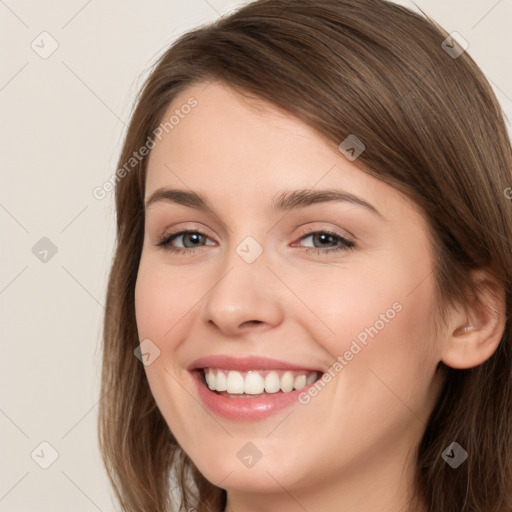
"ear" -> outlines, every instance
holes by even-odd
[[[477,296],[472,298],[467,309],[461,308],[454,309],[450,316],[449,328],[444,336],[441,361],[448,366],[457,369],[466,369],[480,365],[493,355],[499,344],[504,332],[506,320],[506,299],[504,283],[500,282],[489,272],[483,269],[479,269],[472,272],[472,277],[475,283],[481,286]]]

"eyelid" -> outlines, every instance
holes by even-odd
[[[179,230],[169,232],[165,231],[162,235],[158,236],[156,245],[161,246],[165,245],[166,242],[170,244],[170,241],[175,239],[181,236],[192,233],[194,234],[198,234],[210,240],[214,240],[207,234],[203,231],[199,229],[189,228],[177,229]]]
[[[176,222],[166,226],[163,230],[159,230],[160,235],[156,236],[160,240],[179,233],[188,232],[196,232],[201,234],[211,239],[215,239],[217,236],[215,232],[200,222]]]
[[[313,234],[318,232],[322,232],[337,236],[355,244],[357,240],[357,238],[346,230],[342,230],[342,233],[339,232],[340,228],[327,228],[319,226],[312,227],[306,228],[301,233],[298,238],[299,240],[309,234]]]

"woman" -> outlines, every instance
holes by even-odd
[[[123,510],[272,511],[512,511],[512,341],[511,336],[512,210],[505,191],[512,185],[512,156],[502,113],[492,90],[462,45],[431,21],[389,2],[371,0],[260,0],[212,24],[181,36],[160,59],[139,96],[120,158],[116,182],[117,248],[110,275],[104,329],[104,352],[99,434],[104,460]]]

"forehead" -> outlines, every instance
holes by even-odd
[[[146,182],[146,199],[157,189],[163,187],[190,188],[224,204],[237,200],[238,206],[255,202],[257,198],[268,203],[277,193],[286,190],[322,188],[339,188],[364,197],[380,207],[381,212],[390,211],[395,202],[409,203],[408,199],[390,186],[364,172],[338,151],[336,145],[327,143],[315,130],[291,115],[266,102],[253,98],[249,100],[222,83],[212,82],[191,85],[174,98],[161,120],[162,134],[150,154]]]
[[[207,84],[197,84],[184,90],[172,101],[162,119],[161,126],[174,116],[174,124],[152,150],[150,158],[150,167],[167,159],[171,159],[176,163],[185,160],[216,172],[228,171],[232,173],[243,174],[245,169],[257,169],[263,171],[275,164],[285,161],[295,162],[307,155],[325,160],[327,153],[332,153],[312,129],[292,116],[261,100],[243,98],[239,93],[218,81]],[[177,116],[191,100],[197,103],[188,114],[183,114],[177,123]],[[255,179],[262,173],[253,173]],[[321,168],[316,172],[320,178]],[[196,169],[188,169],[193,173]],[[333,160],[330,154],[328,159]]]

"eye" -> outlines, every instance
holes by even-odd
[[[200,231],[186,230],[164,235],[156,245],[163,248],[168,251],[181,254],[198,250],[205,245],[200,242],[210,240],[209,237]],[[355,247],[354,242],[334,232],[324,231],[312,231],[302,236],[300,240],[312,239],[313,244],[319,244],[319,247],[305,247],[306,251],[321,254],[329,253],[351,249]],[[181,239],[182,246],[177,246],[172,243]],[[215,243],[206,243],[206,245],[215,245]],[[334,246],[328,244],[339,244]]]
[[[166,250],[175,253],[184,253],[197,250],[200,246],[201,240],[208,239],[207,235],[201,232],[189,230],[190,231],[181,231],[167,235],[164,235],[157,244],[157,246],[162,247]],[[172,245],[173,241],[182,239],[182,247]],[[211,246],[215,244],[207,244]]]
[[[306,247],[307,252],[313,252],[318,254],[322,254],[348,250],[354,248],[355,244],[353,241],[346,238],[335,232],[325,231],[319,230],[321,231],[312,231],[302,236],[299,240],[304,240],[311,239],[312,243],[320,245],[317,247]],[[339,244],[334,246],[330,246],[327,244],[335,244]]]

